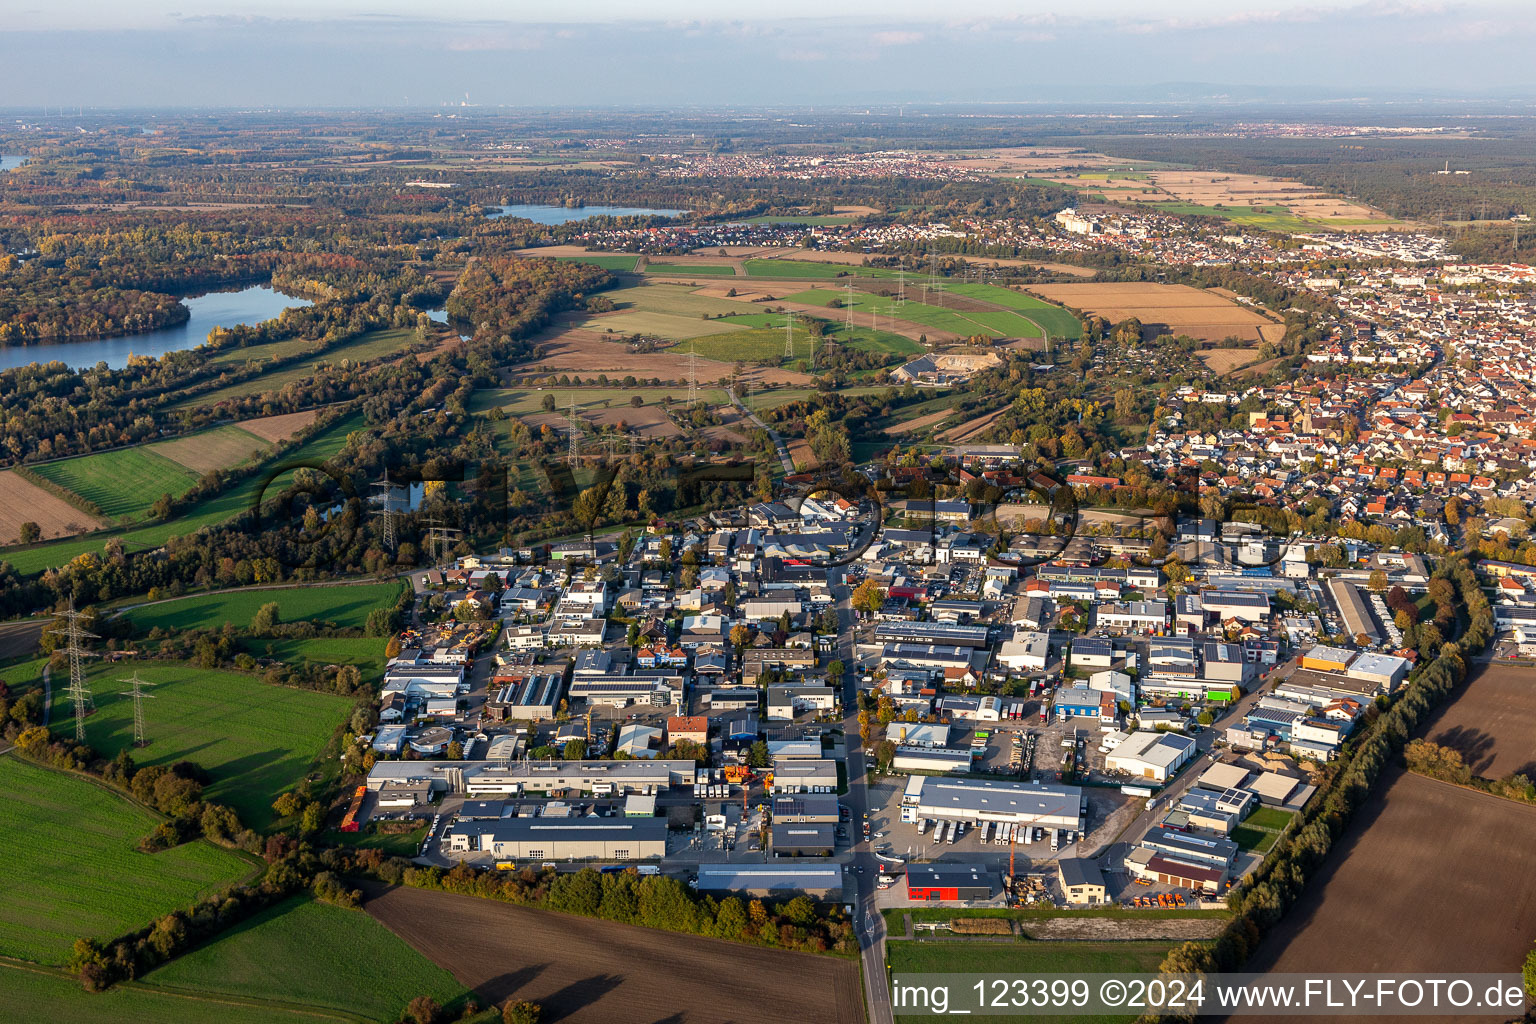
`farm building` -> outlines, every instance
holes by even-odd
[[[1177,733],[1137,730],[1107,755],[1105,763],[1108,770],[1126,772],[1136,777],[1164,783],[1195,755],[1198,746],[1193,739]]]
[[[701,864],[698,868],[696,887],[700,893],[733,892],[754,896],[789,897],[801,895],[825,899],[839,899],[843,889],[843,871],[841,865],[821,863],[781,863],[764,865],[744,864]]]
[[[992,821],[1080,831],[1085,811],[1082,791],[1079,787],[993,780],[915,775],[908,779],[902,800],[902,820],[911,822],[924,818],[972,822]]]
[[[771,848],[776,856],[787,857],[799,857],[830,856],[835,850],[835,826],[831,824],[785,823],[774,822],[770,834]]]
[[[907,865],[908,896],[911,901],[981,901],[993,898],[999,890],[999,879],[996,872],[982,864],[925,863]]]
[[[449,829],[444,846],[450,854],[489,853],[499,860],[573,860],[596,859],[619,861],[657,859],[666,854],[667,822],[661,818],[558,818],[532,817],[455,822]]]
[[[1095,905],[1106,902],[1107,890],[1102,873],[1095,861],[1084,858],[1063,858],[1058,863],[1058,877],[1067,903],[1078,905]]]

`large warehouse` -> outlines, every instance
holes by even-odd
[[[1137,777],[1161,783],[1165,782],[1196,754],[1197,743],[1193,739],[1176,733],[1139,730],[1134,732],[1106,757],[1105,765],[1108,770],[1125,772]]]
[[[478,797],[497,797],[574,792],[599,795],[623,795],[630,792],[658,791],[674,785],[693,786],[698,764],[689,760],[578,761],[378,761],[368,775],[367,788],[376,792],[387,782],[427,782],[436,793],[446,791]]]
[[[456,821],[447,832],[445,848],[453,854],[489,853],[499,860],[568,860],[587,859],[620,861],[658,859],[666,854],[667,823],[664,818],[556,818],[532,817],[483,820]]]
[[[977,779],[916,775],[909,778],[902,801],[902,821],[913,822],[924,818],[964,821],[974,823],[988,821],[1081,831],[1086,808],[1081,787]]]
[[[736,892],[754,896],[767,896],[784,898],[802,895],[827,899],[840,899],[843,887],[843,867],[835,863],[781,863],[775,864],[699,864],[696,885],[699,892]]]

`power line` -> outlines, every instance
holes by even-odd
[[[793,314],[786,312],[785,329],[785,340],[784,359],[792,359],[794,355],[793,344]]]
[[[698,399],[698,358],[696,350],[691,343],[687,356],[687,368],[689,389],[688,396],[688,402],[690,406],[696,403]]]
[[[577,465],[578,461],[579,428],[577,416],[577,408],[576,397],[572,393],[570,409],[568,416],[568,464],[573,467]]]
[[[382,482],[373,484],[374,488],[380,491],[381,499],[381,506],[378,513],[382,520],[384,546],[392,553],[397,549],[397,513],[393,506],[392,498],[394,488],[390,481],[386,470]]]
[[[70,681],[67,691],[73,705],[75,721],[75,737],[78,742],[85,742],[85,718],[88,710],[94,709],[91,693],[84,677],[82,658],[94,655],[83,647],[82,640],[100,638],[84,630],[79,623],[81,616],[76,610],[72,596],[66,615],[66,626],[51,632],[65,638],[68,642],[66,649],[69,661]]]
[[[131,678],[118,680],[130,684],[131,690],[120,695],[129,695],[133,698],[134,721],[134,746],[141,748],[147,745],[147,740],[143,710],[142,700],[146,697],[153,699],[153,695],[144,692],[144,687],[153,685],[141,679],[136,671]]]

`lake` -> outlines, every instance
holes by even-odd
[[[19,346],[0,347],[0,371],[36,362],[61,361],[75,368],[89,368],[102,360],[115,369],[125,367],[130,354],[158,357],[168,352],[193,348],[205,342],[209,331],[215,328],[257,323],[276,317],[284,308],[310,306],[310,300],[287,296],[266,285],[255,285],[234,291],[213,292],[183,299],[191,314],[187,322],[158,330],[102,339]]]
[[[0,172],[8,171],[20,166],[28,159],[24,156],[0,154]]]
[[[682,215],[688,211],[677,210],[606,206],[587,206],[576,208],[552,205],[528,204],[500,205],[486,215],[491,218],[510,216],[528,219],[541,225],[556,225],[598,216],[652,216],[675,217]]]

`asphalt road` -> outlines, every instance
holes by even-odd
[[[845,666],[843,704],[848,791],[845,800],[853,816],[850,833],[854,840],[852,884],[856,892],[854,919],[860,946],[869,1021],[873,1024],[894,1024],[886,973],[886,928],[876,900],[876,885],[880,867],[870,843],[862,839],[862,822],[869,809],[866,762],[857,720],[857,675],[855,671],[854,628],[857,616],[851,607],[851,590],[844,581],[839,568],[833,590],[840,626],[837,654]]]

